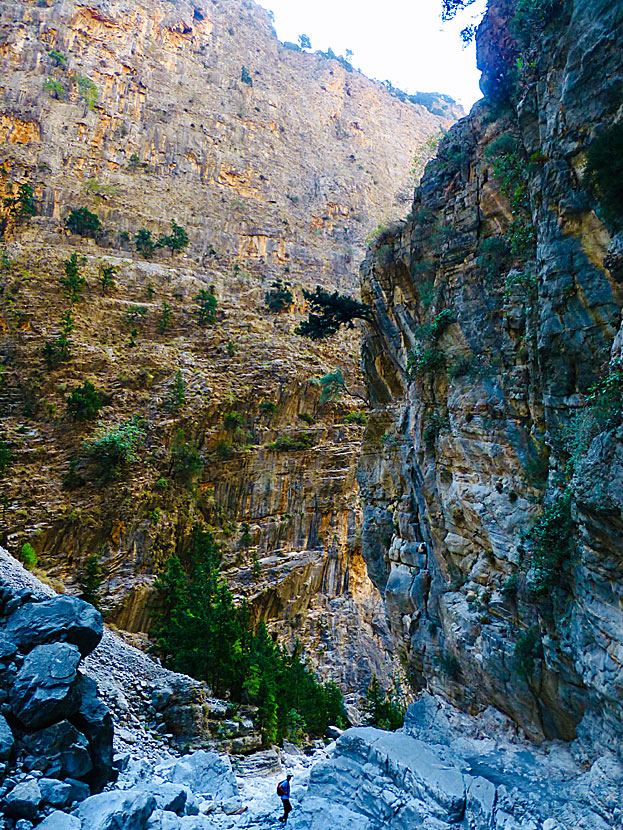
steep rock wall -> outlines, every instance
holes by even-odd
[[[365,436],[359,476],[364,502],[363,554],[374,582],[384,593],[395,642],[407,650],[415,682],[442,693],[472,712],[492,703],[513,717],[532,737],[574,738],[578,729],[616,745],[620,733],[622,566],[620,553],[621,495],[618,474],[620,428],[596,417],[591,389],[603,374],[616,373],[621,303],[619,240],[598,217],[581,181],[590,140],[620,117],[623,66],[614,44],[623,19],[620,3],[576,1],[558,4],[552,20],[544,29],[520,29],[512,2],[492,0],[477,37],[486,99],[451,131],[417,189],[411,216],[379,239],[362,269],[363,297],[376,311],[364,341],[363,362],[368,388],[378,404]],[[550,532],[537,554],[534,525]],[[608,722],[604,733],[594,724]]]
[[[212,524],[224,549],[224,569],[233,588],[287,640],[299,636],[333,676],[347,684],[394,671],[380,596],[367,578],[360,555],[360,514],[355,467],[363,427],[344,420],[366,397],[358,370],[356,338],[343,337],[327,347],[307,343],[292,332],[305,309],[302,290],[318,283],[352,292],[366,236],[410,196],[414,159],[425,140],[453,122],[458,111],[445,103],[442,115],[397,100],[382,86],[328,58],[285,49],[274,36],[267,13],[249,1],[214,3],[18,2],[4,4],[0,13],[0,196],[14,197],[20,184],[32,184],[39,215],[17,225],[3,209],[6,246],[2,266],[2,437],[14,457],[3,483],[2,538],[14,553],[29,541],[47,575],[77,592],[89,557],[97,555],[102,572],[101,603],[110,620],[136,633],[148,630],[153,576],[198,520]],[[144,430],[136,460],[108,483],[102,483],[84,447],[95,425],[72,420],[66,409],[67,394],[86,379],[103,392],[102,421],[109,427],[139,414]],[[148,261],[135,250],[134,235],[145,228],[156,238],[169,232],[173,218],[187,230],[191,245],[175,257],[161,250]],[[57,281],[71,253],[85,258],[86,287],[82,301],[70,305]],[[42,346],[59,335],[60,319],[72,306],[71,359],[50,370],[42,358]],[[104,228],[96,241],[67,234],[64,223],[70,211],[81,206],[96,212]],[[280,313],[268,312],[264,295],[276,278],[292,283],[293,305]],[[317,378],[340,368],[348,390],[339,402],[322,402]],[[198,326],[195,297],[200,289],[213,290],[219,304],[214,325]],[[174,446],[179,434],[199,454],[200,470],[177,471]],[[278,452],[268,446],[278,438],[301,438],[305,447]],[[116,268],[115,287],[99,291],[103,266]],[[186,401],[172,398],[179,370]]]

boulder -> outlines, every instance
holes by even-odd
[[[12,711],[27,728],[38,729],[75,713],[80,705],[79,691],[76,682],[76,673],[80,658],[80,653],[76,646],[64,643],[36,646],[25,659],[11,688],[9,698]]]
[[[199,750],[177,761],[157,766],[154,773],[172,783],[184,784],[190,787],[194,793],[211,796],[220,803],[232,798],[238,797],[238,789],[229,758],[216,753]]]
[[[42,822],[37,826],[37,830],[80,830],[82,825],[79,819],[71,815],[57,810],[52,813]]]
[[[20,651],[26,653],[36,646],[59,641],[75,645],[83,657],[95,649],[103,636],[103,624],[101,614],[91,605],[77,598],[65,595],[61,595],[42,602],[30,602],[19,608],[9,617],[5,629],[5,635],[17,645]]]
[[[77,683],[81,701],[79,710],[71,717],[71,723],[88,738],[89,746],[89,752],[93,765],[93,770],[89,775],[88,782],[93,793],[100,792],[113,777],[113,725],[111,715],[106,705],[98,697],[98,690],[96,681],[79,673]]]
[[[38,781],[43,803],[56,807],[64,807],[70,804],[72,800],[71,796],[72,792],[71,784],[57,779],[43,777]]]
[[[5,796],[3,803],[3,810],[5,815],[17,819],[23,818],[29,820],[34,820],[37,815],[42,799],[42,795],[40,789],[36,780],[32,779],[18,784]]]
[[[17,647],[14,642],[3,634],[0,633],[0,663],[7,663],[12,659],[17,652]]]
[[[81,778],[92,771],[92,763],[88,749],[88,740],[66,720],[34,733],[26,735],[20,741],[26,753],[24,765],[27,770],[39,770],[49,777],[70,778]]]
[[[348,830],[378,830],[378,825],[372,823],[370,819],[358,813],[354,812],[347,807],[318,797],[307,797],[300,808],[293,811],[288,822],[289,830],[337,830],[337,828],[348,828]]]
[[[179,830],[180,826],[180,822],[178,816],[174,813],[157,809],[152,814],[147,825],[147,830]]]
[[[145,830],[149,819],[156,806],[155,797],[141,789],[134,788],[126,791],[114,790],[92,796],[83,801],[71,814],[82,821],[82,826],[91,830]]]
[[[65,783],[69,784],[71,788],[69,803],[79,802],[84,800],[91,795],[89,785],[84,782],[70,777],[65,779]]]
[[[14,742],[14,736],[6,720],[3,715],[0,715],[0,762],[8,760],[12,750]]]
[[[185,788],[181,784],[165,783],[157,785],[156,783],[150,785],[151,791],[155,798],[157,807],[162,810],[180,815],[184,813],[186,805],[188,794]]]

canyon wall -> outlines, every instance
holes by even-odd
[[[472,713],[493,703],[536,739],[591,736],[597,746],[620,747],[621,724],[623,597],[620,389],[621,241],[586,188],[583,175],[590,143],[621,117],[623,68],[616,42],[623,20],[621,4],[604,0],[531,5],[548,11],[541,20],[520,17],[527,4],[493,0],[476,36],[485,98],[443,141],[437,158],[428,165],[408,218],[379,237],[362,268],[362,298],[374,308],[374,323],[367,327],[363,350],[364,373],[376,406],[365,434],[359,476],[364,503],[363,553],[374,582],[384,595],[396,649],[403,650],[415,684],[442,694]]]
[[[32,186],[38,215],[18,222],[4,204],[0,302],[2,445],[12,458],[3,468],[2,540],[17,555],[25,543],[33,545],[41,570],[57,587],[80,592],[87,562],[95,557],[103,578],[99,598],[108,619],[136,634],[148,630],[153,577],[198,521],[210,523],[223,547],[223,565],[231,587],[248,601],[255,619],[266,619],[288,642],[300,637],[316,665],[346,686],[366,684],[372,671],[389,676],[395,671],[381,597],[368,578],[360,551],[361,510],[355,471],[367,398],[359,373],[358,338],[353,332],[326,346],[309,343],[293,332],[305,309],[302,291],[318,284],[353,293],[367,236],[409,201],[425,141],[455,121],[461,111],[441,98],[429,109],[401,101],[342,62],[284,47],[276,38],[267,12],[250,2],[93,2],[9,2],[0,11],[0,197],[15,198],[20,186]],[[97,432],[96,422],[76,420],[67,409],[67,395],[88,380],[100,391],[102,429],[115,429],[136,417],[140,438],[131,459],[106,482],[87,444]],[[146,258],[135,247],[135,234],[149,231],[154,241],[170,233],[173,220],[186,230],[190,244],[177,254],[162,247]],[[95,238],[69,233],[66,223],[72,209],[95,212],[102,224]],[[81,298],[69,301],[59,281],[72,253],[86,282]],[[289,284],[293,301],[277,312],[269,309],[264,297],[277,279]],[[46,342],[55,348],[70,311],[69,352],[54,366],[45,357]],[[211,291],[218,304],[212,322],[200,324],[197,294]],[[345,383],[329,396],[319,379],[338,371]],[[101,284],[104,268],[114,268],[114,285]]]

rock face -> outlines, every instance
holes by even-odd
[[[77,671],[82,657],[78,646],[61,640],[71,639],[77,629],[85,655],[97,645],[102,634],[101,615],[81,600],[68,597],[50,599],[27,589],[20,589],[3,578],[0,582],[0,627],[3,639],[0,685],[4,716],[0,716],[0,810],[12,819],[35,820],[47,806],[67,806],[74,801],[89,795],[90,789],[81,779],[88,782],[93,792],[99,792],[113,777],[112,756],[112,726],[109,712],[98,698],[95,683]],[[27,629],[22,622],[26,619],[31,622]]]
[[[608,45],[622,24],[620,3],[575,1],[562,4],[544,29],[522,30],[512,3],[494,0],[478,33],[479,58],[488,97],[444,139],[417,192],[410,219],[380,237],[362,269],[363,296],[376,312],[365,339],[363,357],[366,379],[377,406],[365,436],[359,478],[364,500],[363,553],[376,586],[383,591],[396,647],[406,648],[415,679],[473,712],[493,703],[535,737],[573,738],[579,732],[620,747],[622,613],[620,442],[616,405],[603,417],[607,397],[602,384],[591,398],[590,390],[603,374],[615,383],[621,338],[618,334],[623,297],[617,271],[619,244],[593,210],[581,177],[588,144],[616,118],[621,99],[610,90],[623,82],[621,54]]]
[[[358,369],[358,337],[343,337],[328,346],[311,345],[292,333],[304,309],[303,291],[321,283],[343,291],[356,292],[356,268],[369,234],[411,198],[415,155],[419,166],[423,141],[453,123],[460,112],[441,97],[412,105],[334,59],[285,49],[273,34],[267,13],[248,0],[172,4],[148,0],[144,3],[11,3],[0,11],[0,163],[11,175],[0,183],[3,229],[8,246],[2,281],[22,287],[17,307],[11,290],[0,295],[3,429],[14,457],[7,493],[12,507],[2,512],[0,538],[15,553],[30,541],[47,573],[76,589],[88,557],[98,556],[103,576],[102,607],[118,626],[137,633],[150,629],[148,601],[155,572],[184,541],[195,520],[213,525],[225,547],[229,584],[287,640],[299,637],[313,656],[321,647],[329,656],[320,662],[344,685],[394,671],[380,597],[367,578],[358,542],[361,517],[355,468],[363,427],[344,418],[360,409],[364,393]],[[146,429],[135,461],[107,484],[83,448],[94,426],[65,416],[67,393],[87,379],[102,391],[102,418],[109,426],[140,414]],[[87,258],[84,302],[72,304],[71,358],[51,368],[41,356],[47,339],[53,342],[69,303],[57,283],[72,252]],[[162,247],[146,259],[136,250],[135,236],[142,228],[156,239],[170,232],[172,219],[187,230],[190,246],[175,257]],[[38,216],[15,225],[2,200],[28,181],[34,188]],[[71,209],[96,212],[103,228],[96,241],[63,231]],[[292,303],[280,312],[269,311],[264,297],[276,279],[291,283]],[[347,389],[339,402],[324,399],[317,378],[341,370]],[[198,326],[196,295],[213,289],[218,305],[213,325]],[[184,468],[173,448],[179,436],[198,452],[201,470]],[[102,268],[116,268],[115,287],[100,291]],[[178,370],[184,399],[172,399]]]

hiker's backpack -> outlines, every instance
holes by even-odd
[[[277,789],[276,791],[278,796],[283,797],[286,793],[283,783],[284,782],[282,782],[277,785]]]

